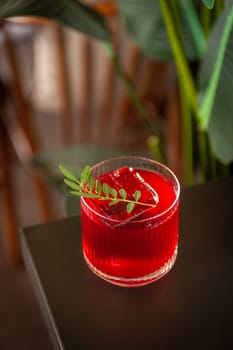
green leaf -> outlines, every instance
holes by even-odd
[[[37,16],[55,20],[64,25],[92,36],[95,38],[107,41],[110,40],[109,32],[106,24],[102,16],[88,6],[74,0],[48,0],[44,1],[32,0],[1,0],[0,11],[0,17],[23,16]]]
[[[103,193],[104,193],[106,197],[108,197],[110,193],[110,187],[107,183],[103,183]]]
[[[118,203],[119,202],[121,201],[119,199],[116,199],[112,200],[109,204],[109,206],[111,206]]]
[[[98,195],[92,193],[82,192],[74,191],[70,191],[71,194],[77,196],[81,197],[79,196],[81,196],[89,198],[93,198],[95,199],[99,198]]]
[[[119,191],[120,194],[123,199],[126,199],[127,195],[126,191],[124,190],[126,189],[121,188]]]
[[[171,59],[172,55],[168,41],[161,14],[157,1],[151,0],[144,1],[140,0],[119,0],[118,2],[121,14],[126,26],[129,33],[133,38],[142,50],[146,53],[160,59]]]
[[[202,0],[204,4],[205,4],[207,8],[212,9],[214,5],[215,0]]]
[[[126,208],[128,213],[131,213],[133,210],[135,206],[135,203],[134,202],[130,202],[128,203]]]
[[[133,194],[135,195],[133,195],[136,201],[138,201],[140,199],[141,195],[141,191],[139,190],[138,190]]]
[[[94,176],[89,175],[88,180],[88,186],[91,192],[93,191],[95,185],[95,181],[93,177]]]
[[[233,102],[233,78],[232,80],[233,64],[232,54],[233,50],[233,5],[231,8],[227,8],[218,18],[213,29],[210,34],[209,41],[206,54],[203,61],[199,75],[199,79],[201,95],[201,103],[200,107],[201,125],[203,129],[208,131],[214,152],[218,159],[224,163],[230,163],[233,159]]]
[[[102,192],[102,185],[100,181],[98,180],[96,180],[96,190],[98,195],[100,195]]]
[[[76,183],[74,183],[74,182],[67,179],[64,179],[64,181],[66,184],[68,186],[74,190],[78,190],[77,191],[82,189],[83,188]]]
[[[114,198],[117,197],[117,191],[113,188],[111,188],[110,191],[111,194]]]
[[[62,165],[59,165],[59,168],[62,174],[67,178],[74,181],[77,181],[77,179],[75,175],[70,171]]]
[[[144,52],[153,57],[164,60],[169,60],[173,59],[173,55],[170,46],[159,4],[159,1],[151,0],[144,1],[140,0],[118,0],[118,2],[121,14],[129,33]],[[189,17],[183,11],[179,11],[179,18],[182,29],[184,40],[186,56],[191,59],[196,58],[198,55],[195,42],[193,39],[193,33],[190,29]],[[179,9],[179,0],[177,0],[176,3]]]
[[[84,184],[88,181],[90,174],[91,168],[88,164],[82,171],[80,178],[81,178],[81,183]]]
[[[71,193],[72,195],[80,197],[83,196],[83,192],[77,191],[70,191],[70,195]]]
[[[188,29],[192,38],[192,39],[197,51],[198,57],[202,57],[205,51],[206,47],[206,41],[204,32],[201,24],[200,19],[194,5],[193,1],[181,0],[179,0],[180,8],[183,16],[184,16],[188,18],[188,22],[187,23],[189,27]]]

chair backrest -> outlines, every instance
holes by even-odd
[[[146,137],[149,133],[139,120],[123,84],[116,72],[111,58],[107,54],[102,43],[89,38],[83,35],[56,25],[48,25],[37,37],[34,43],[34,55],[33,59],[34,73],[32,88],[32,94],[36,109],[44,113],[60,116],[60,126],[62,131],[61,140],[62,144],[69,144],[86,142],[100,144],[111,144],[121,146],[142,146],[142,134],[145,142]],[[152,118],[158,122],[158,105],[164,102],[166,91],[167,77],[169,73],[169,65],[157,62],[143,55],[127,36],[118,22],[117,29],[116,46],[125,70],[134,83],[138,94],[152,114]]]
[[[11,74],[12,89],[18,116],[32,147],[32,151],[36,152],[40,148],[48,148],[66,144],[70,144],[86,142],[97,144],[111,144],[120,146],[139,147],[146,144],[146,138],[150,133],[140,121],[123,84],[116,72],[113,62],[106,52],[101,42],[51,22],[47,22],[38,28],[35,36],[28,42],[30,57],[15,49],[14,41],[7,30],[5,30],[5,46],[8,63]],[[166,103],[170,88],[171,65],[153,60],[143,54],[133,43],[127,35],[118,17],[110,19],[116,49],[121,59],[124,68],[130,78],[133,82],[140,98],[150,113],[155,123],[159,124],[164,122],[161,118],[161,110]],[[47,123],[54,123],[54,139],[58,138],[54,145],[46,140]],[[30,67],[30,83],[25,88],[25,71]],[[36,126],[33,132],[32,119],[36,119]]]

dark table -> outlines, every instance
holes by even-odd
[[[96,277],[87,267],[82,257],[80,238],[80,217],[73,217],[24,229],[21,233],[22,250],[25,264],[31,276],[55,349],[77,350],[81,349],[110,350],[143,349],[141,350],[194,349],[233,349],[233,177],[219,181],[183,189],[181,196],[180,237],[178,258],[174,267],[164,278],[150,285],[133,289],[114,286]]]

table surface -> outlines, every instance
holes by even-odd
[[[136,288],[123,288],[112,285],[96,277],[86,266],[81,253],[80,217],[72,217],[28,228],[21,230],[21,244],[24,261],[30,275],[54,345],[55,349],[75,350],[80,349],[110,350],[149,349],[190,349],[233,349],[233,182],[233,177],[219,181],[182,189],[181,195],[180,234],[178,258],[173,268],[165,277],[147,286]]]

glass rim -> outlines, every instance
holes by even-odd
[[[150,217],[142,219],[136,220],[126,220],[126,223],[131,223],[135,224],[138,223],[142,223],[145,221],[151,220],[155,220],[159,219],[164,216],[175,208],[180,196],[180,184],[177,177],[176,176],[172,170],[162,163],[159,162],[153,159],[148,158],[140,156],[118,156],[120,157],[116,157],[108,158],[102,161],[97,163],[91,167],[91,171],[98,167],[107,162],[109,162],[112,160],[118,160],[137,159],[143,161],[148,161],[155,164],[160,167],[166,170],[172,177],[175,182],[177,187],[177,191],[175,191],[175,198],[169,207],[165,210],[158,214],[153,215]],[[117,224],[122,223],[122,220],[111,218],[102,214],[88,204],[85,197],[81,195],[80,200],[84,202],[88,209],[89,210],[94,213],[99,217],[103,218],[106,221],[113,222]],[[156,171],[154,171],[150,169],[150,171],[154,172]],[[149,207],[148,211],[151,210]]]

